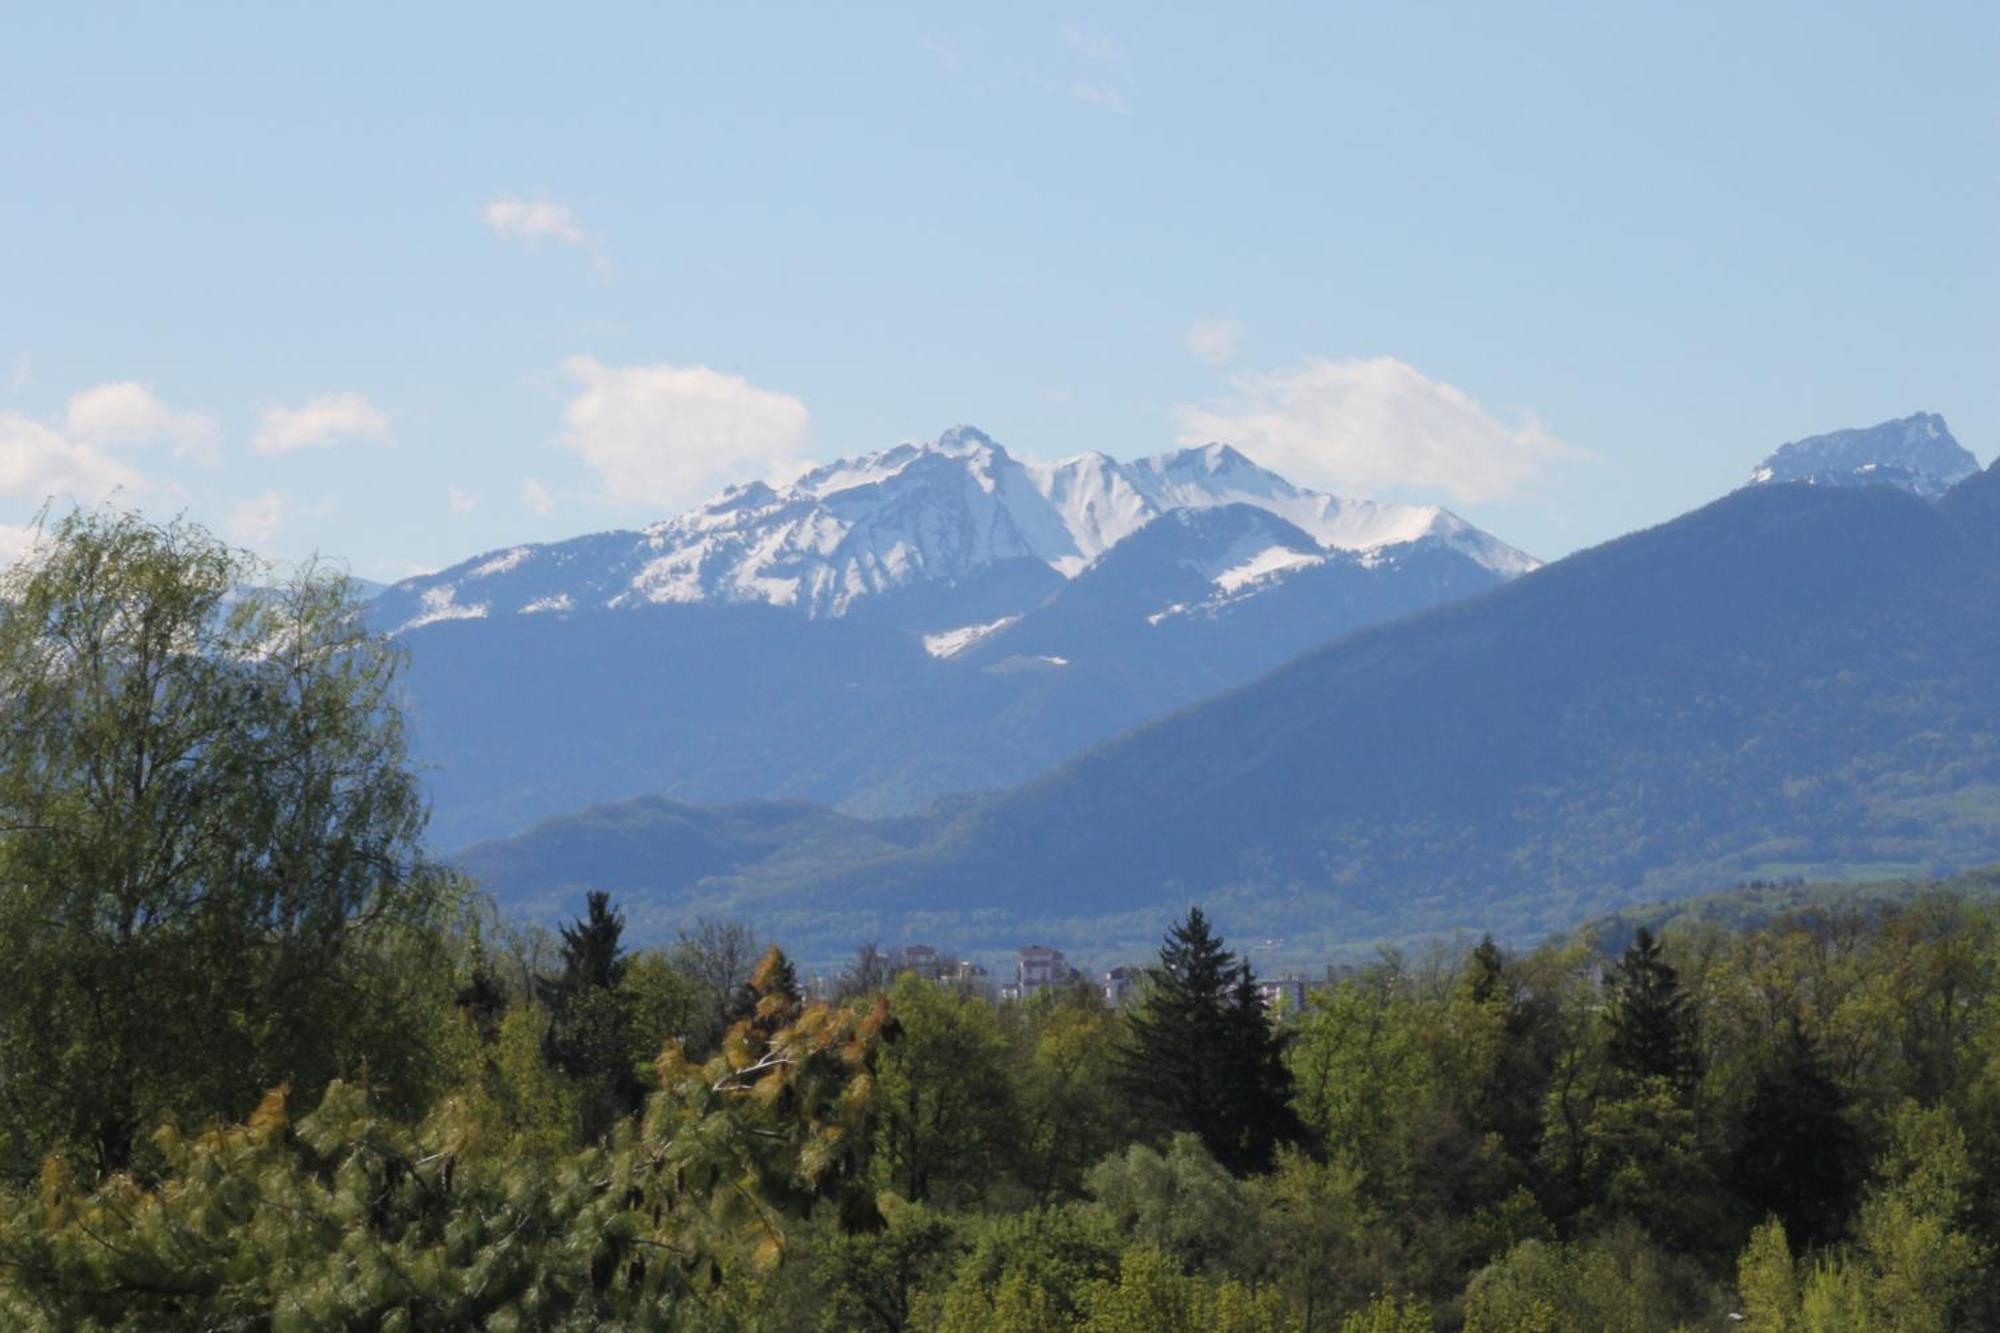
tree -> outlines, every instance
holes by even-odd
[[[1139,1143],[1105,1159],[1089,1172],[1088,1190],[1127,1241],[1171,1258],[1183,1272],[1220,1276],[1253,1274],[1261,1265],[1265,1239],[1259,1225],[1257,1201],[1250,1187],[1225,1170],[1190,1132],[1175,1135],[1163,1154]]]
[[[1148,969],[1148,987],[1129,1022],[1129,1038],[1120,1055],[1119,1084],[1143,1118],[1160,1136],[1183,1130],[1197,1134],[1218,1160],[1235,1172],[1267,1168],[1277,1144],[1297,1138],[1299,1124],[1290,1106],[1291,1076],[1283,1057],[1283,1045],[1269,1023],[1250,968],[1226,950],[1197,906],[1168,932],[1157,967]]]
[[[890,987],[889,1002],[898,1033],[881,1056],[878,1164],[886,1183],[906,1199],[917,1203],[937,1196],[978,1196],[991,1181],[1015,1124],[1014,1091],[1007,1070],[1008,1050],[990,1003],[906,972]]]
[[[68,1144],[106,1171],[131,1162],[139,1130],[169,1112],[196,1119],[247,1114],[267,1086],[288,1080],[301,1094],[363,1069],[389,1105],[420,1106],[435,1074],[428,1036],[441,1030],[457,980],[443,927],[462,899],[457,881],[426,866],[419,847],[426,813],[393,700],[400,655],[366,628],[346,578],[313,564],[282,577],[186,522],[157,527],[133,516],[81,511],[65,519],[37,555],[0,579],[0,1030],[0,1110],[23,1157]]]
[[[714,1050],[729,1026],[746,1014],[747,984],[765,949],[751,928],[740,922],[704,917],[695,922],[692,929],[682,929],[670,954],[673,965],[691,980],[702,999],[699,1020],[683,1035],[690,1051],[702,1055]]]
[[[293,1123],[282,1089],[272,1091],[244,1124],[183,1135],[166,1125],[155,1136],[162,1164],[157,1181],[117,1175],[89,1187],[52,1158],[36,1190],[0,1192],[0,1327],[40,1331],[261,1328],[654,1330],[755,1327],[763,1285],[784,1263],[790,1234],[822,1203],[846,1222],[883,1223],[863,1192],[874,1066],[887,1006],[861,1011],[811,1005],[766,1035],[741,1022],[725,1035],[722,1054],[696,1066],[672,1043],[660,1058],[660,1091],[606,1143],[552,1154],[518,1152],[515,1141],[484,1138],[471,1099],[453,1095],[415,1126],[381,1115],[360,1087],[333,1082],[310,1114]]]
[[[1785,1233],[1806,1249],[1837,1239],[1844,1228],[1858,1187],[1862,1160],[1856,1133],[1846,1114],[1847,1096],[1828,1071],[1818,1049],[1794,1013],[1780,1035],[1774,1055],[1758,1073],[1745,1115],[1743,1136],[1733,1160],[1732,1177],[1752,1205],[1782,1222]]]
[[[1610,1031],[1606,1050],[1613,1068],[1632,1080],[1662,1078],[1684,1092],[1700,1074],[1694,1012],[1675,969],[1664,960],[1662,946],[1649,929],[1642,926],[1608,978]]]
[[[594,890],[587,895],[585,916],[561,929],[560,972],[539,987],[551,1015],[545,1046],[550,1062],[578,1083],[582,1097],[583,1133],[586,1139],[600,1138],[621,1117],[637,1109],[641,1091],[633,1061],[630,1014],[622,987],[627,967],[622,944],[624,917],[611,907],[609,894]]]

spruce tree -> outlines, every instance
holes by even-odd
[[[542,980],[540,990],[551,1015],[545,1048],[550,1063],[581,1085],[584,1137],[594,1139],[607,1132],[619,1117],[637,1109],[642,1091],[631,1060],[630,1015],[620,986],[627,966],[622,941],[623,915],[612,908],[608,893],[593,891],[587,895],[585,916],[561,928],[561,970],[555,977]]]
[[[1615,1070],[1631,1080],[1663,1079],[1684,1092],[1700,1075],[1694,1011],[1673,967],[1664,960],[1661,944],[1648,928],[1642,926],[1606,981],[1610,994],[1608,1017],[1611,1029],[1606,1051]]]
[[[1839,1238],[1860,1186],[1862,1157],[1855,1129],[1846,1116],[1848,1096],[1831,1075],[1820,1052],[1796,1015],[1790,1016],[1770,1061],[1759,1071],[1745,1115],[1742,1139],[1734,1157],[1732,1176],[1749,1201],[1761,1212],[1780,1218],[1789,1237],[1803,1248],[1815,1247]]]
[[[1129,1039],[1119,1056],[1119,1085],[1143,1123],[1162,1138],[1180,1131],[1196,1133],[1217,1160],[1237,1172],[1267,1168],[1277,1143],[1297,1137],[1297,1123],[1290,1106],[1290,1075],[1283,1062],[1281,1043],[1268,1022],[1250,967],[1225,948],[1197,906],[1168,932],[1157,966],[1149,969],[1146,996],[1129,1021]]]

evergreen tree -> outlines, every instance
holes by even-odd
[[[1148,991],[1129,1021],[1129,1039],[1119,1058],[1119,1085],[1145,1124],[1161,1138],[1179,1130],[1197,1134],[1216,1159],[1235,1172],[1267,1168],[1278,1143],[1296,1138],[1299,1126],[1290,1104],[1291,1082],[1279,1039],[1270,1026],[1250,968],[1227,950],[1197,906],[1168,932],[1157,966],[1148,970]]]
[[[1483,1005],[1506,998],[1505,985],[1506,955],[1489,933],[1483,935],[1480,942],[1471,952],[1468,959],[1468,983],[1470,995],[1474,1003]]]
[[[1664,960],[1661,943],[1643,926],[1606,981],[1610,993],[1608,1055],[1614,1069],[1632,1080],[1661,1078],[1685,1092],[1700,1074],[1694,1012],[1674,968]]]
[[[624,917],[612,908],[608,893],[594,890],[587,895],[585,916],[561,928],[560,972],[539,987],[551,1015],[545,1047],[549,1062],[581,1085],[583,1132],[587,1140],[601,1137],[619,1117],[637,1109],[642,1090],[631,1059],[630,1018],[626,997],[620,989],[627,966],[622,941]]]
[[[1744,1136],[1734,1158],[1732,1175],[1753,1206],[1780,1219],[1787,1235],[1804,1248],[1815,1248],[1837,1239],[1853,1206],[1859,1185],[1860,1155],[1856,1132],[1846,1116],[1847,1096],[1826,1069],[1822,1056],[1795,1015],[1786,1025],[1774,1058],[1759,1072],[1745,1117]]]

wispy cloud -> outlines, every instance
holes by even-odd
[[[1238,346],[1245,332],[1245,326],[1240,320],[1226,317],[1211,317],[1195,321],[1185,332],[1185,344],[1194,355],[1210,365],[1219,366],[1226,364],[1235,358]]]
[[[503,239],[528,242],[552,241],[564,244],[582,246],[586,241],[585,234],[570,209],[565,205],[546,199],[529,200],[506,194],[484,205],[483,217],[488,228]]]
[[[554,510],[556,502],[547,488],[539,479],[530,478],[523,482],[520,491],[520,499],[523,506],[538,516],[546,516]]]
[[[563,364],[577,388],[565,410],[562,443],[601,475],[608,500],[624,506],[677,507],[700,499],[723,484],[769,475],[799,461],[810,417],[804,404],[792,395],[762,389],[739,377],[705,368],[664,365],[608,366],[581,355]]]
[[[32,377],[32,361],[29,353],[22,352],[9,378],[8,387],[10,393],[18,394],[28,386]]]
[[[264,455],[280,455],[304,449],[354,441],[390,442],[391,426],[388,415],[370,403],[361,393],[349,392],[317,394],[298,407],[271,406],[263,411],[251,448]]]
[[[1082,104],[1095,106],[1119,115],[1128,115],[1129,108],[1122,94],[1115,89],[1105,85],[1079,79],[1072,82],[1070,90],[1072,98]]]
[[[1229,395],[1219,402],[1179,407],[1180,441],[1188,445],[1219,441],[1235,444],[1264,464],[1303,482],[1365,494],[1392,487],[1426,488],[1468,503],[1514,496],[1552,465],[1582,456],[1528,415],[1512,425],[1491,413],[1460,388],[1428,377],[1396,357],[1336,360],[1314,359],[1288,371],[1235,377]]]
[[[471,512],[478,506],[478,496],[455,486],[448,487],[447,502],[450,512],[455,515],[463,515]]]

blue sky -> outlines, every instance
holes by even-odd
[[[1025,455],[1144,454],[1219,433],[1298,479],[1347,493],[1440,501],[1545,557],[1670,517],[1732,487],[1779,441],[1922,410],[1940,411],[1983,462],[2000,450],[2000,6],[1980,4],[1092,6],[6,6],[0,79],[0,525],[20,525],[56,490],[185,511],[279,558],[324,550],[381,579],[500,546],[660,518],[717,485],[974,423]]]

